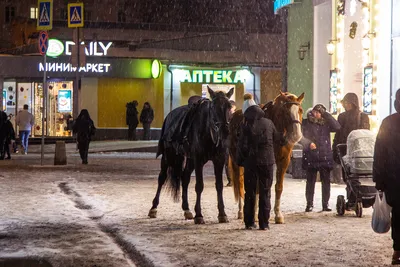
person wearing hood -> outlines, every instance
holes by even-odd
[[[362,129],[370,129],[369,119],[368,115],[360,111],[358,97],[355,93],[347,93],[344,97],[341,102],[345,110],[345,112],[339,114],[338,121],[341,126],[340,130],[336,132],[333,142],[333,153],[334,159],[336,163],[340,164],[340,160],[336,148],[338,144],[346,144],[348,136],[353,130]],[[346,205],[347,209],[354,207],[356,201],[356,197],[350,189],[349,187],[346,187],[348,204],[347,202]],[[361,184],[357,179],[353,179],[349,181],[353,188],[357,188]],[[345,179],[344,171],[342,169],[342,178]]]
[[[400,160],[399,162],[400,148],[400,89],[398,89],[396,93],[396,98],[394,102],[394,106],[397,112],[385,118],[382,122],[376,140],[374,152],[373,171],[373,180],[376,184],[376,189],[384,191],[387,202],[392,208],[392,217],[391,224],[393,244],[393,248],[392,265],[400,265],[400,181]]]
[[[254,219],[255,209],[256,188],[258,182],[259,194],[259,208],[258,217],[260,230],[265,230],[269,229],[269,221],[271,206],[271,188],[273,180],[273,166],[275,162],[274,149],[274,144],[278,144],[285,145],[286,141],[282,133],[277,131],[272,121],[264,117],[264,111],[250,99],[246,99],[244,105],[245,109],[244,116],[244,121],[241,126],[236,159],[237,164],[244,167],[244,186],[245,190],[244,209],[244,220],[246,229],[250,230],[256,228]]]
[[[138,102],[135,100],[131,102],[126,103],[126,125],[128,125],[128,140],[133,141],[137,140],[136,135],[136,129],[138,125],[139,122],[138,118],[138,114],[139,114],[137,110]]]
[[[325,107],[321,104],[317,104],[311,109],[307,111],[307,119],[303,119],[302,126],[303,138],[300,143],[303,145],[303,169],[305,169],[307,173],[306,190],[306,200],[307,202],[305,212],[311,212],[313,208],[313,204],[315,185],[318,171],[320,173],[322,188],[322,211],[330,211],[332,210],[329,205],[330,191],[330,173],[333,168],[333,158],[330,137],[330,133],[340,130],[340,124],[327,112]]]
[[[150,128],[151,124],[154,119],[154,112],[149,102],[145,102],[143,108],[141,112],[140,119],[141,124],[142,122],[144,132],[143,139],[144,140],[149,140],[151,139],[150,132]]]
[[[87,109],[82,109],[73,126],[73,132],[78,135],[77,136],[78,147],[80,156],[82,160],[82,164],[88,164],[88,154],[89,144],[91,140],[91,138],[95,133],[96,129]]]

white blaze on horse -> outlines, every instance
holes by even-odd
[[[283,188],[284,175],[289,165],[291,153],[294,146],[302,137],[301,124],[303,111],[301,105],[304,98],[304,92],[299,96],[285,92],[281,92],[273,101],[261,106],[265,113],[265,117],[272,120],[277,130],[284,133],[288,141],[287,145],[281,146],[278,144],[274,144],[274,151],[276,163],[275,205],[274,207],[275,215],[275,221],[277,224],[284,223],[284,217],[280,210],[280,201]],[[238,131],[243,120],[243,115],[242,110],[237,110],[233,115],[229,127],[230,132],[229,149],[230,158],[228,166],[232,181],[235,198],[239,205],[238,219],[242,219],[243,217],[244,181],[244,172],[243,167],[238,166],[232,159],[236,157],[238,135]]]

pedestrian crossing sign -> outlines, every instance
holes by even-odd
[[[52,28],[53,14],[53,0],[38,0],[38,10],[37,29],[40,30],[51,30]]]
[[[69,28],[82,27],[84,26],[84,7],[83,3],[72,3],[68,4],[68,26]]]

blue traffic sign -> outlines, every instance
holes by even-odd
[[[37,29],[40,30],[51,30],[52,28],[53,14],[52,10],[53,4],[53,0],[38,0],[38,10]]]
[[[45,31],[41,31],[39,34],[39,44],[38,42],[39,47],[39,51],[41,55],[45,55],[47,51],[48,47],[48,33]]]
[[[68,5],[68,27],[83,27],[84,25],[84,7],[83,3],[71,3],[69,4]]]

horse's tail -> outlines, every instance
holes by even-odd
[[[169,180],[169,184],[168,188],[175,202],[179,202],[180,196],[180,188],[182,177],[184,171],[185,157],[181,155],[176,154],[172,148],[173,151],[163,156],[168,156],[166,157],[167,171],[167,180]]]
[[[235,201],[238,202],[240,198],[244,199],[244,168],[239,166],[232,160],[231,156],[229,156],[228,171],[231,178],[233,190],[234,192]]]

